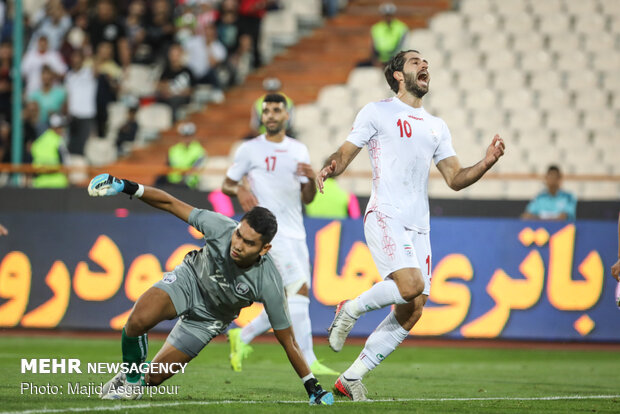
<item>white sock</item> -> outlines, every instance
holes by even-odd
[[[266,311],[264,309],[261,313],[242,329],[240,337],[241,341],[248,345],[255,337],[268,331],[271,327]]]
[[[296,294],[288,297],[288,303],[291,320],[296,340],[306,361],[309,366],[317,360],[313,350],[313,345],[311,323],[309,313],[309,305],[310,301],[308,297]]]
[[[401,295],[395,282],[391,279],[387,279],[374,285],[355,299],[346,304],[345,309],[350,316],[357,318],[366,312],[382,308],[389,305],[408,303]]]
[[[392,353],[399,344],[408,336],[409,332],[400,325],[396,319],[394,312],[391,312],[381,323],[370,336],[367,340],[364,348],[356,360],[347,371],[344,372],[344,377],[348,379],[360,379],[368,372],[373,369],[383,361],[388,355]],[[364,366],[367,368],[365,371]]]

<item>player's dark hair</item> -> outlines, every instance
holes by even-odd
[[[550,165],[547,170],[547,174],[554,172],[558,173],[558,175],[562,175],[561,174],[560,168],[557,165],[553,164],[554,165]]]
[[[388,84],[393,91],[397,93],[399,89],[399,83],[393,76],[394,72],[398,71],[402,71],[404,66],[405,60],[405,55],[410,52],[421,53],[416,50],[411,49],[402,51],[397,54],[389,61],[384,70],[384,74]]]
[[[286,108],[287,104],[286,99],[282,94],[278,93],[271,93],[266,95],[263,101],[263,103],[273,102],[274,103],[283,103],[285,108]]]
[[[252,229],[261,235],[261,241],[265,244],[271,242],[277,231],[277,220],[271,211],[264,207],[256,206],[242,217],[241,221],[245,220]]]

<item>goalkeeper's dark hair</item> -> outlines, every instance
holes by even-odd
[[[242,217],[241,221],[246,221],[252,229],[254,229],[257,233],[261,234],[261,241],[266,244],[271,242],[277,231],[277,220],[271,211],[266,208],[257,206],[250,210]]]

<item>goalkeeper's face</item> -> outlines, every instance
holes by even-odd
[[[254,230],[245,220],[242,220],[233,232],[231,242],[230,255],[234,262],[240,267],[244,268],[253,265],[260,257],[268,252],[271,247],[271,244],[262,242],[262,235]]]

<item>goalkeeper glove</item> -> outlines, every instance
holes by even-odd
[[[111,196],[116,195],[121,192],[128,194],[131,196],[135,195],[139,197],[143,194],[144,190],[143,186],[131,181],[123,179],[119,179],[109,174],[106,173],[98,175],[91,180],[88,187],[88,192],[90,196]]]
[[[332,393],[324,390],[318,382],[317,378],[310,378],[303,384],[308,394],[309,398],[309,405],[332,405],[334,402],[334,397]]]

